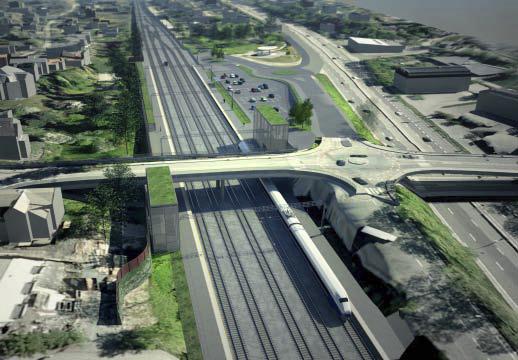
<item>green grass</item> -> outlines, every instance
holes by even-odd
[[[446,272],[452,277],[457,289],[465,293],[467,297],[475,299],[479,304],[490,312],[497,327],[514,348],[518,348],[518,314],[512,310],[477,264],[474,256],[469,249],[461,245],[454,237],[449,229],[435,214],[425,201],[404,187],[398,186],[396,190],[400,204],[397,209],[398,213],[402,218],[413,220],[424,235],[438,250],[446,260],[447,264]]]
[[[353,124],[354,128],[359,135],[368,141],[375,144],[381,145],[381,142],[377,139],[374,136],[370,130],[365,124],[362,118],[352,109],[350,105],[342,96],[336,88],[325,74],[316,74],[316,77],[326,92],[331,98],[335,104],[343,113],[349,120]]]
[[[256,107],[257,111],[272,125],[286,125],[287,123],[286,119],[283,118],[272,106],[264,104],[258,104]]]
[[[140,85],[141,87],[141,91],[144,107],[144,111],[147,123],[150,124],[154,124],[155,122],[153,112],[152,105],[148,90],[147,85],[145,78],[143,66],[142,62],[138,62],[136,65],[139,76]]]
[[[74,95],[85,94],[94,91],[97,80],[97,75],[95,71],[87,67],[83,68],[73,68],[60,71],[42,77],[38,82],[38,87],[45,90],[50,93],[58,95]]]
[[[149,197],[151,206],[160,206],[173,205],[177,204],[177,200],[172,180],[170,171],[168,166],[162,166],[160,167],[150,167],[146,169],[146,173]]]
[[[151,326],[135,329],[139,345],[146,349],[161,349],[182,358],[195,359],[202,359],[201,350],[197,334],[196,326],[180,252],[159,255],[154,255],[152,259],[152,272],[150,280],[150,301],[153,313],[159,322]]]
[[[381,85],[387,87],[392,86],[393,81],[394,77],[394,59],[389,59],[380,58],[376,59],[365,60],[365,63],[370,72],[373,74],[377,82]]]
[[[250,119],[241,107],[237,101],[234,101],[233,106],[233,110],[236,115],[241,123],[244,124],[250,123],[251,121]],[[216,87],[218,91],[223,97],[228,104],[232,104],[232,98],[228,91],[224,88],[222,84],[217,81],[215,81]]]
[[[68,345],[81,342],[83,339],[82,335],[76,331],[70,331],[52,330],[46,333],[39,332],[23,333],[11,333],[4,338],[0,340],[0,358],[18,356],[28,357],[36,353],[44,354],[49,350],[53,350],[62,348]]]
[[[291,69],[278,69],[280,70],[276,70],[272,71],[272,74],[277,75],[295,75],[299,73],[298,71]]]

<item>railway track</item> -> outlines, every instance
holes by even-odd
[[[323,357],[308,341],[308,332],[325,347],[326,357],[332,359],[370,359],[368,350],[360,344],[352,346],[355,341],[362,341],[353,328],[343,327],[343,338],[328,328],[318,307],[311,300],[303,280],[297,278],[290,262],[293,255],[283,249],[273,256],[284,257],[280,260],[291,280],[291,284],[300,294],[306,320],[311,322],[312,328],[301,328],[300,314],[294,312],[287,296],[286,283],[281,283],[261,247],[261,241],[268,242],[275,236],[267,223],[250,217],[243,209],[244,204],[232,186],[225,187],[227,201],[232,205],[230,209],[221,209],[222,200],[209,182],[185,183],[187,200],[191,206],[201,238],[225,325],[235,358],[239,359],[258,358],[276,359],[285,357],[274,329],[286,329],[299,359],[317,359]],[[142,16],[143,10],[139,9],[139,21],[145,49],[153,66],[159,92],[165,105],[164,111],[172,133],[172,142],[178,155],[199,155],[240,151],[237,145],[238,139],[214,101],[206,92],[200,79],[193,71],[194,59],[179,46],[157,20],[150,16]],[[260,307],[263,296],[268,296],[282,321],[276,328],[266,322],[264,310]],[[257,293],[257,284],[251,281],[248,259],[258,265],[268,293]],[[253,204],[259,194],[254,193],[247,181],[238,181],[240,188],[246,195],[246,203]],[[246,257],[242,257],[236,235],[252,249]],[[253,229],[263,225],[269,240],[259,239]],[[348,347],[356,354],[348,354],[339,343],[344,340],[352,344]],[[162,66],[163,61],[167,61],[169,66]],[[236,225],[242,233],[236,234]],[[267,195],[262,201],[268,201]]]

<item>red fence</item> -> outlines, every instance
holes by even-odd
[[[145,248],[139,255],[122,266],[119,270],[117,274],[117,281],[119,281],[128,273],[139,266],[150,254],[149,244],[148,242]]]

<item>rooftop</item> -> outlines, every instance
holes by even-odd
[[[369,38],[353,37],[349,37],[349,39],[355,41],[356,43],[370,45],[387,46],[400,45],[399,43],[386,41],[385,40]]]
[[[148,188],[149,200],[151,206],[154,207],[178,204],[170,171],[168,166],[163,166],[161,167],[151,167],[146,169],[147,184]]]
[[[402,67],[396,68],[396,72],[406,77],[414,78],[427,77],[460,77],[471,76],[471,73],[469,69],[463,66],[458,66],[442,66],[420,67]]]
[[[287,124],[287,120],[283,117],[272,107],[268,105],[262,104],[260,104],[256,106],[257,111],[272,125],[283,125]]]
[[[482,93],[489,92],[497,94],[511,98],[516,99],[518,99],[518,91],[510,89],[488,89],[480,92],[480,94]]]

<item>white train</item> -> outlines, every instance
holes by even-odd
[[[310,237],[281,194],[270,180],[261,180],[270,197],[276,206],[285,222],[292,233],[324,285],[339,311],[342,316],[351,316],[351,305],[346,291]]]

